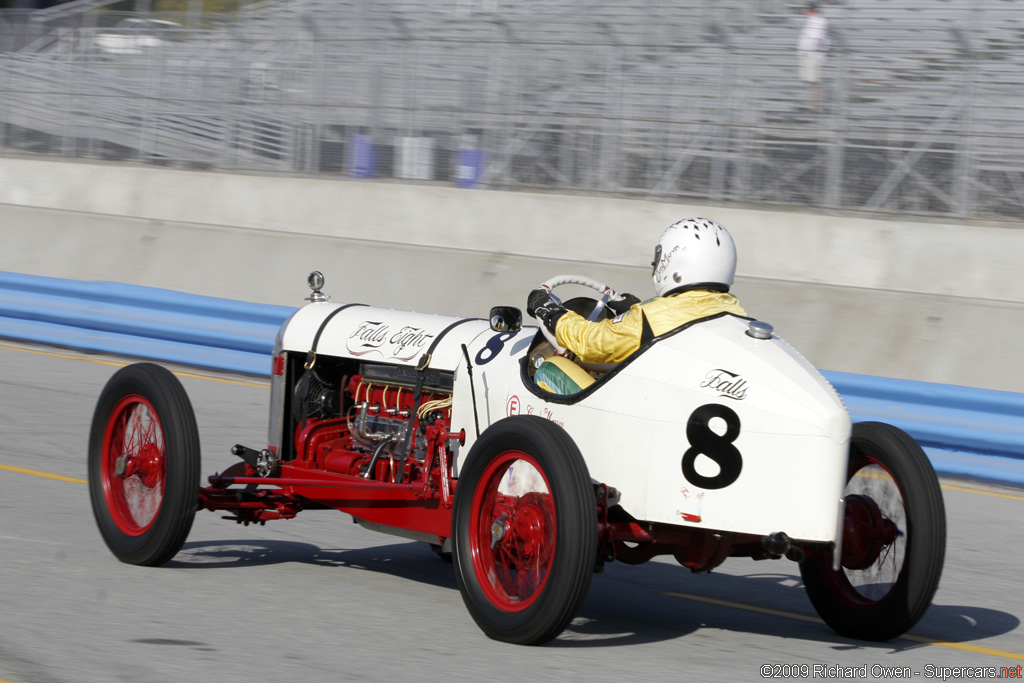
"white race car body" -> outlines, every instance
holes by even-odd
[[[525,359],[537,336],[537,328],[526,327],[516,333],[492,331],[486,320],[468,320],[361,306],[314,303],[299,310],[284,327],[278,341],[281,351],[339,358],[416,368],[429,350],[428,368],[453,373],[452,430],[465,429],[466,443],[453,449],[455,477],[479,434],[499,419],[514,415],[537,415],[560,425],[580,448],[592,478],[617,490],[619,506],[636,520],[761,535],[783,532],[793,539],[829,542],[838,541],[851,429],[850,417],[836,391],[801,355],[776,335],[762,340],[747,334],[749,321],[729,314],[701,321],[661,338],[575,398],[547,394],[531,382]],[[281,417],[279,413],[271,419],[270,444],[282,443]],[[274,403],[281,404],[283,380],[275,376]]]
[[[638,351],[614,367],[573,367],[544,328],[522,327],[519,309],[495,306],[488,320],[451,318],[326,301],[319,272],[307,280],[314,294],[280,329],[273,358],[268,447],[233,446],[239,461],[195,491],[200,472],[200,438],[185,389],[169,370],[146,362],[122,367],[108,382],[97,405],[89,440],[90,495],[101,535],[117,557],[132,564],[161,565],[181,550],[197,509],[208,509],[245,525],[295,517],[304,510],[338,510],[367,528],[426,543],[452,561],[459,592],[473,619],[489,637],[509,643],[539,644],[559,636],[583,604],[592,575],[611,561],[637,565],[666,554],[694,573],[711,571],[729,557],[796,562],[812,605],[827,624],[845,636],[879,641],[904,633],[924,615],[938,586],[945,550],[945,515],[939,483],[924,451],[908,434],[881,422],[852,423],[839,395],[817,371],[765,324],[725,313],[701,319],[656,338],[645,328]],[[546,393],[533,380],[538,367],[556,366],[587,384],[584,370],[601,376],[573,396]],[[585,284],[603,298],[566,301],[596,320],[614,298],[610,287],[576,276],[562,276],[542,285]]]

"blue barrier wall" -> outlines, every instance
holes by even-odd
[[[274,338],[280,326],[295,309],[289,307],[250,303],[109,282],[86,282],[0,272],[0,337],[137,358],[145,358],[209,369],[249,375],[269,375]]]
[[[931,383],[875,377],[838,372],[822,371],[841,395],[854,421],[878,421],[890,423],[909,433],[924,447],[937,471],[944,474],[1024,486],[1024,394]]]
[[[0,337],[134,358],[143,358],[219,371],[258,376],[270,375],[270,359],[276,332],[295,309],[108,282],[86,282],[0,272]],[[925,448],[939,473],[1024,485],[1024,394],[826,371],[824,375],[841,394],[855,421],[876,420],[890,423],[907,431]]]

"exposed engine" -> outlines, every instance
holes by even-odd
[[[292,416],[295,427],[294,464],[372,480],[398,483],[414,481],[422,476],[422,468],[435,469],[443,466],[447,476],[451,460],[448,445],[450,436],[453,373],[434,370],[425,371],[417,397],[420,372],[413,368],[380,364],[359,364],[357,373],[348,375],[340,362],[334,366],[327,360],[313,369],[304,371],[296,385],[292,399]],[[431,472],[431,487],[440,487],[441,472]]]

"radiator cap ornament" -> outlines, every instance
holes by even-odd
[[[312,271],[307,278],[307,283],[313,293],[305,300],[317,303],[326,302],[330,300],[329,296],[324,294],[320,291],[324,285],[325,280],[323,274],[319,271]]]

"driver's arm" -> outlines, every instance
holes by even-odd
[[[577,314],[568,310],[551,294],[548,288],[542,287],[531,292],[528,298],[527,313],[538,320],[555,338],[559,345],[573,352],[581,361],[589,363],[619,363],[639,348],[643,330],[643,316],[638,299],[628,294],[622,295],[620,311],[629,306],[627,310],[613,320],[590,322]]]
[[[544,318],[544,311],[538,311],[560,345],[576,354],[584,363],[620,363],[639,348],[642,342],[645,315],[654,335],[662,335],[691,321],[722,313],[746,316],[745,311],[734,296],[728,293],[703,290],[692,290],[667,297],[661,297],[633,305],[624,313],[611,320],[588,322],[580,316],[563,308]]]
[[[642,333],[642,313],[639,305],[634,305],[630,310],[613,320],[605,319],[594,322],[589,322],[574,312],[567,312],[558,319],[555,331],[556,339],[561,346],[572,351],[582,361],[588,363],[620,363],[635,352],[640,346]]]

